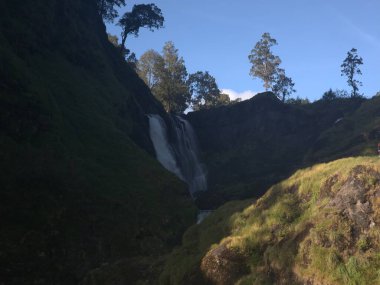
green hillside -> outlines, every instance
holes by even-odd
[[[380,221],[379,201],[380,177],[380,163],[378,157],[358,157],[342,159],[325,164],[319,164],[296,172],[289,178],[271,187],[265,195],[256,201],[231,202],[220,208],[202,223],[192,227],[185,233],[182,246],[174,251],[160,279],[162,284],[339,284],[379,284],[380,256],[380,234],[378,225]]]
[[[374,97],[363,102],[358,109],[354,112],[341,117],[341,119],[330,127],[322,132],[313,145],[305,157],[305,161],[328,161],[343,157],[355,155],[372,155],[376,153],[376,146],[379,141],[380,143],[380,97]]]
[[[272,185],[287,177],[298,169],[307,167],[319,162],[331,161],[340,158],[351,156],[376,154],[377,143],[380,138],[379,126],[380,114],[379,98],[368,99],[358,98],[350,98],[330,100],[320,100],[310,104],[301,105],[285,104],[276,98],[271,92],[258,94],[249,100],[234,105],[217,108],[211,110],[189,113],[188,118],[193,125],[199,138],[202,152],[209,174],[209,191],[201,195],[198,200],[199,207],[210,208],[221,205],[229,200],[253,197],[259,197]]]
[[[180,240],[182,232],[194,222],[196,213],[184,184],[161,167],[152,154],[153,150],[149,137],[146,113],[158,113],[165,117],[163,109],[137,75],[122,59],[118,51],[108,42],[105,28],[92,0],[34,1],[9,0],[0,2],[0,211],[0,284],[76,284],[94,269],[102,265],[102,270],[113,270],[113,263],[140,270],[130,270],[121,277],[132,283],[139,279],[150,280],[156,274],[145,265],[170,251]]]

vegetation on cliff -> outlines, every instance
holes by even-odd
[[[380,222],[380,163],[378,157],[358,157],[338,160],[327,164],[319,164],[296,172],[289,178],[271,187],[263,197],[256,201],[231,202],[220,208],[199,225],[193,226],[185,233],[182,246],[174,251],[161,277],[162,284],[291,284],[378,284],[380,281],[378,273],[380,269],[380,232],[378,226]]]
[[[231,103],[228,95],[222,94],[218,86],[214,77],[207,72],[198,71],[192,74],[188,74],[184,59],[179,56],[178,49],[176,49],[173,42],[166,42],[162,51],[162,55],[151,49],[142,54],[136,65],[138,74],[144,81],[158,100],[161,102],[167,112],[182,113],[186,110],[192,109],[195,110],[208,109],[223,105],[227,105]]]
[[[379,122],[380,102],[378,96],[371,99],[357,98],[334,98],[330,100],[319,100],[313,103],[300,105],[292,104],[284,104],[271,93],[261,93],[249,100],[234,105],[217,108],[211,110],[188,113],[187,117],[194,127],[199,139],[203,156],[209,172],[209,192],[205,193],[198,201],[200,206],[205,208],[220,205],[229,200],[253,197],[258,197],[265,192],[267,188],[288,176],[295,170],[309,166],[319,162],[331,161],[340,158],[351,156],[376,154],[376,146],[380,137]]]

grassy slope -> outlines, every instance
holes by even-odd
[[[249,201],[229,203],[219,209],[202,223],[189,229],[184,236],[182,247],[174,251],[161,278],[162,284],[194,284],[194,280],[199,284],[352,284],[378,284],[380,281],[378,273],[380,269],[380,234],[378,226],[380,222],[379,198],[380,184],[380,163],[378,157],[358,157],[338,160],[330,163],[317,165],[297,172],[289,178],[271,187],[267,193],[255,203]]]
[[[179,239],[183,231],[195,219],[195,211],[183,183],[167,172],[140,145],[150,151],[144,114],[163,111],[134,72],[122,62],[116,50],[108,43],[104,28],[94,9],[94,1],[10,1],[0,3],[0,153],[0,213],[2,217],[0,227],[0,275],[6,284],[75,284],[90,270],[102,264],[123,259],[124,270],[146,263],[146,259],[166,254]],[[139,271],[131,270],[124,278],[132,283],[139,278],[151,279],[144,268]]]

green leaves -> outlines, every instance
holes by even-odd
[[[178,56],[178,51],[172,42],[166,42],[163,48],[162,55],[153,50],[149,50],[143,54],[138,62],[138,71],[139,75],[149,87],[154,95],[163,105],[167,112],[171,112],[180,113],[184,112],[189,105],[191,97],[187,83],[187,78],[188,74],[186,68],[183,58]]]
[[[284,102],[285,102],[286,98],[290,96],[292,93],[296,91],[294,88],[295,82],[294,84],[291,78],[286,76],[284,68],[283,70],[279,68],[274,77],[275,82],[272,89],[275,94]]]
[[[271,47],[277,45],[277,41],[271,37],[269,33],[264,33],[260,41],[256,43],[255,47],[251,51],[250,55],[248,56],[249,60],[252,65],[250,72],[251,77],[257,77],[261,78],[264,82],[264,88],[267,90],[273,86],[274,77],[281,62],[280,58],[272,54]]]
[[[267,91],[270,87],[274,93],[284,102],[286,98],[290,96],[295,91],[294,86],[295,85],[291,78],[286,76],[284,68],[280,68],[281,60],[280,58],[272,53],[271,48],[276,45],[277,45],[277,41],[271,37],[269,33],[264,33],[260,41],[256,43],[255,47],[251,51],[250,55],[248,57],[252,66],[250,70],[250,75],[253,77],[257,77],[261,78],[264,82],[264,87]]]
[[[116,9],[115,10],[115,6],[119,7],[119,8],[126,5],[126,1],[124,0],[97,0],[97,6],[99,14],[103,19],[104,21],[109,22],[113,22],[113,21],[117,16],[118,18],[118,13]]]
[[[138,5],[134,5],[131,12],[126,12],[119,21],[118,25],[122,27],[122,38],[121,45],[122,49],[125,49],[125,42],[128,35],[133,35],[136,37],[138,36],[140,28],[147,28],[151,31],[158,29],[163,27],[164,19],[160,8],[159,8],[154,4],[140,4]]]
[[[190,89],[190,93],[192,94],[192,105],[194,110],[206,109],[212,107],[219,105],[219,101],[221,94],[214,77],[210,75],[208,71],[204,72],[199,71],[195,73],[190,75],[188,80],[188,84]],[[226,100],[225,95],[222,99]]]

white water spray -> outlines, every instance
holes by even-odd
[[[194,130],[188,121],[179,116],[171,116],[173,126],[176,133],[176,139],[177,141],[174,147],[178,163],[180,166],[181,171],[186,180],[188,184],[190,193],[193,195],[195,192],[207,190],[207,183],[205,167],[200,163],[199,154],[199,150]]]
[[[173,150],[170,145],[167,138],[167,130],[166,125],[163,119],[159,115],[151,114],[153,115],[148,115],[150,128],[150,137],[153,143],[156,155],[157,160],[169,171],[173,173],[178,177],[183,180],[185,180],[177,164],[174,154]]]
[[[195,192],[207,190],[207,185],[206,172],[204,166],[200,163],[199,154],[196,137],[193,129],[189,122],[179,116],[171,116],[171,122],[174,132],[173,142],[169,144],[168,135],[168,130],[164,120],[158,115],[148,115],[150,127],[150,136],[153,143],[157,159],[165,168],[187,183],[191,195],[194,196]]]

